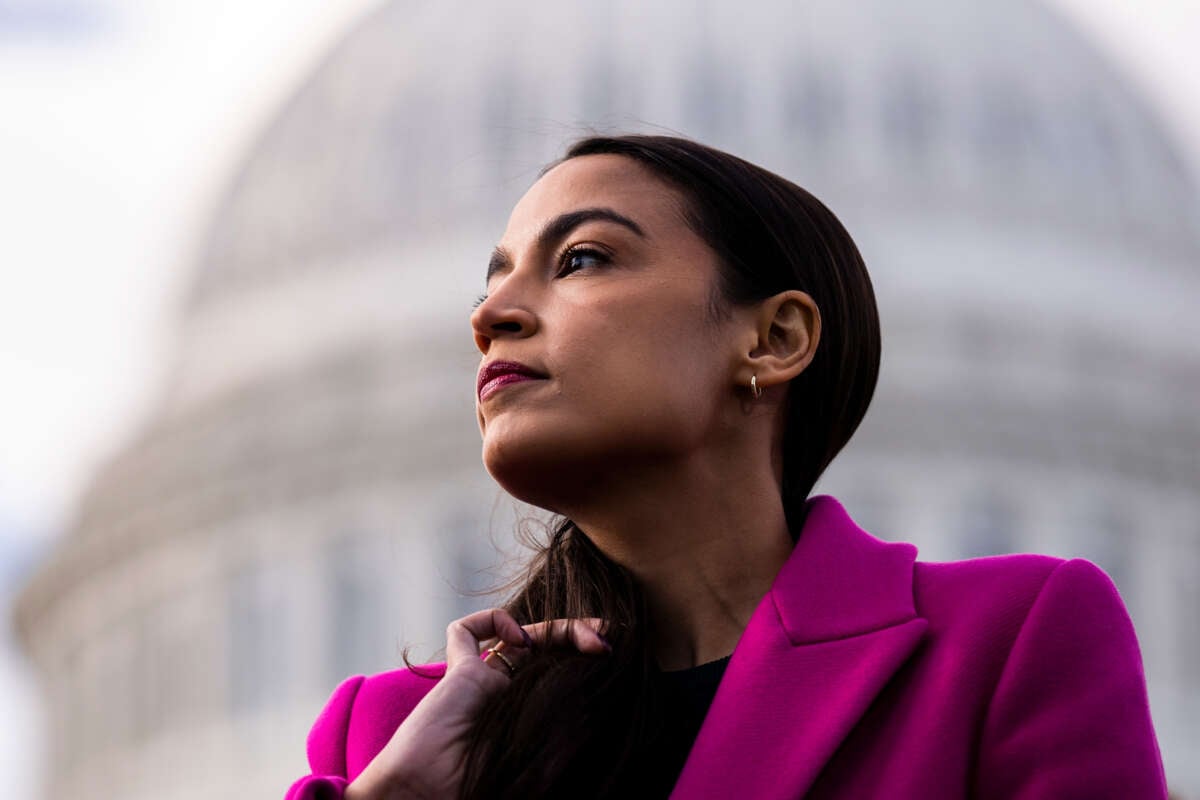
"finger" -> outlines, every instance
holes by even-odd
[[[454,621],[447,628],[447,668],[470,658],[478,659],[480,655],[479,642],[491,638],[501,640],[511,645],[525,645],[525,637],[521,631],[521,627],[508,612],[500,608],[493,608],[479,611]]]
[[[481,650],[491,647],[498,644],[519,647],[528,649],[533,647],[534,641],[527,631],[528,626],[521,626],[520,630],[522,642],[514,644],[505,641],[495,636],[479,642]]]
[[[525,626],[534,640],[542,645],[549,644],[561,646],[569,644],[586,653],[608,653],[612,650],[599,632],[604,629],[603,620],[596,618],[576,618],[574,619],[558,619]]]
[[[501,653],[506,643],[502,641],[481,654],[481,660],[489,666],[511,677],[514,675],[517,668],[517,660],[511,650],[506,653]]]

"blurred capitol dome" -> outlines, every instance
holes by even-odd
[[[16,620],[43,680],[50,716],[47,797],[185,798],[278,796],[304,771],[304,733],[340,678],[397,666],[399,645],[414,644],[414,659],[435,658],[449,620],[490,603],[456,591],[480,586],[476,570],[499,561],[487,539],[509,540],[512,512],[481,467],[471,388],[478,359],[466,321],[490,252],[514,202],[567,141],[590,130],[679,132],[753,160],[806,186],[835,211],[859,243],[875,283],[883,322],[884,356],[877,396],[860,431],[815,490],[834,494],[877,536],[916,542],[925,561],[1028,550],[1094,559],[1116,580],[1138,627],[1169,778],[1177,790],[1200,791],[1200,765],[1185,756],[1200,749],[1200,636],[1189,613],[1200,604],[1200,479],[1199,362],[1200,214],[1195,181],[1142,99],[1061,19],[1039,3],[729,2],[643,4],[630,2],[533,2],[505,8],[390,2],[362,21],[288,100],[251,150],[214,211],[180,318],[171,377],[143,430],[95,476],[64,539],[21,595]]]

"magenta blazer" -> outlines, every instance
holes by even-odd
[[[810,497],[810,510],[795,547],[742,633],[670,800],[711,798],[936,800],[967,797],[983,800],[1146,800],[1167,798],[1163,765],[1150,714],[1142,662],[1132,622],[1110,578],[1090,561],[1018,554],[942,563],[918,562],[913,544],[879,541],[857,525],[832,495]],[[313,774],[293,783],[286,800],[334,799],[363,770],[435,682],[401,669],[369,677],[351,676],[336,689],[308,736],[308,757]]]

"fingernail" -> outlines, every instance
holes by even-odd
[[[601,634],[598,632],[595,633],[607,651],[611,653],[613,650],[611,643]]]
[[[521,633],[523,637],[527,647],[533,648],[533,640],[525,629],[521,628]]]

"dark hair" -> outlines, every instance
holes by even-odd
[[[548,170],[569,159],[592,154],[615,154],[634,159],[683,195],[686,222],[720,258],[718,309],[760,301],[782,291],[796,288],[811,295],[821,313],[821,333],[813,360],[788,388],[783,446],[782,502],[793,539],[801,532],[811,487],[861,424],[875,389],[881,353],[879,321],[872,285],[858,249],[836,216],[808,191],[750,162],[686,139],[662,135],[591,136],[575,142]],[[662,726],[662,709],[653,687],[655,637],[642,589],[630,573],[607,558],[571,520],[557,517],[548,543],[540,547],[521,574],[497,592],[518,588],[504,606],[521,624],[562,618],[597,617],[606,620],[614,654],[601,658],[564,649],[536,649],[523,663],[507,690],[489,697],[465,737],[462,798],[595,797],[640,795],[646,789],[620,783],[635,775]]]

